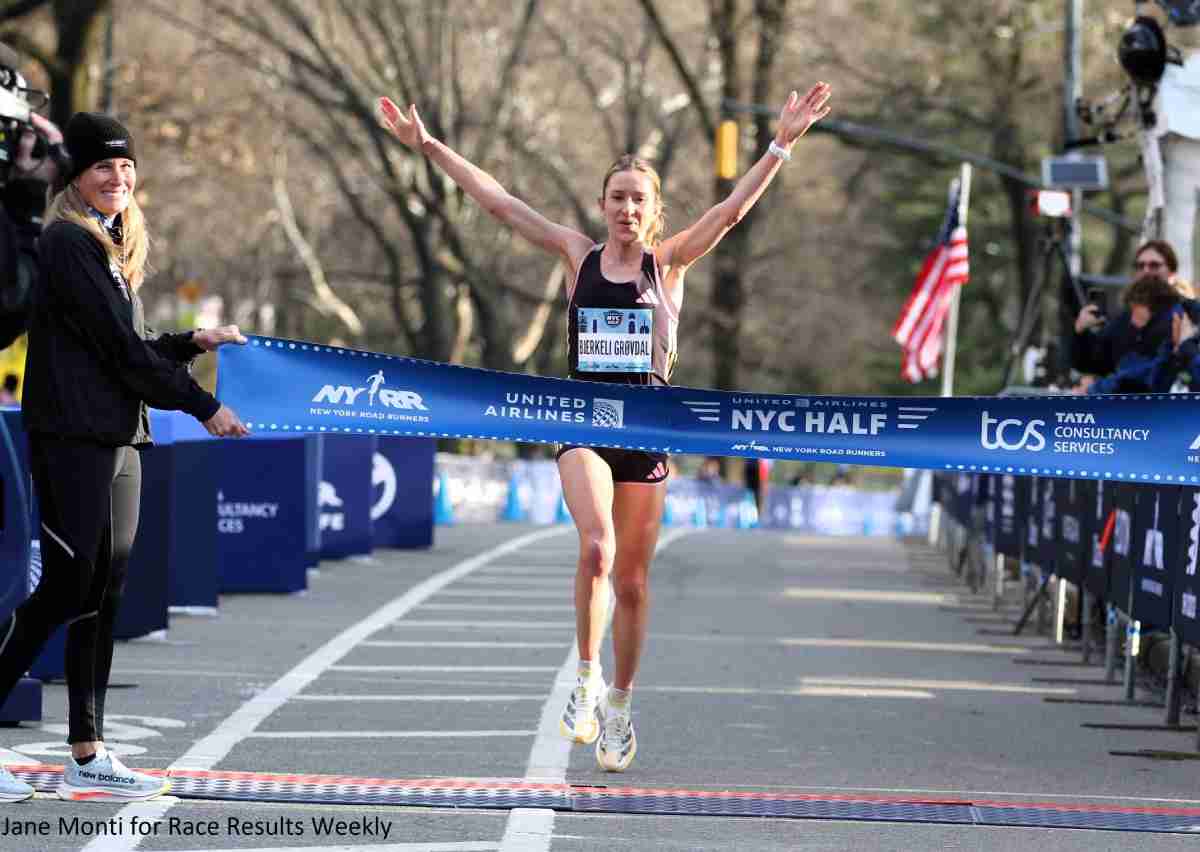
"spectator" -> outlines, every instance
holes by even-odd
[[[1135,347],[1123,355],[1114,371],[1092,382],[1084,392],[1090,394],[1135,393],[1164,393],[1169,391],[1175,377],[1170,368],[1170,357],[1173,344],[1171,332],[1179,326],[1176,317],[1182,316],[1181,299],[1177,290],[1164,279],[1149,277],[1137,280],[1127,291],[1124,298],[1131,328],[1140,331],[1151,328],[1168,330],[1153,352],[1147,353],[1140,347]]]
[[[765,517],[766,503],[769,488],[770,464],[767,459],[747,458],[744,462],[744,481],[747,488],[753,493],[759,517]]]
[[[1154,315],[1151,321],[1140,326],[1133,323],[1129,309],[1112,318],[1101,316],[1096,305],[1088,304],[1081,309],[1075,321],[1071,366],[1080,372],[1105,377],[1115,372],[1122,361],[1128,354],[1135,352],[1148,359],[1155,358],[1162,344],[1171,337],[1170,315]],[[1175,286],[1178,263],[1176,254],[1169,244],[1161,240],[1151,240],[1141,245],[1135,254],[1133,287],[1142,281],[1153,279]],[[1128,305],[1128,288],[1122,300]]]
[[[717,484],[721,482],[721,478],[720,462],[718,458],[709,456],[705,458],[698,471],[696,477],[698,481],[708,484]]]

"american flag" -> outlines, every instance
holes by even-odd
[[[967,230],[959,221],[960,186],[956,180],[950,195],[948,209],[934,246],[925,259],[913,289],[893,329],[893,337],[903,349],[902,374],[912,384],[936,375],[943,347],[943,332],[946,318],[957,287],[967,282],[969,275]]]

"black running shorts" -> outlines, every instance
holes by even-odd
[[[606,462],[611,469],[614,483],[630,483],[653,484],[665,481],[669,474],[668,463],[669,455],[664,453],[597,447],[580,447],[576,445],[560,445],[555,458],[561,458],[564,453],[574,449],[585,449],[593,452]]]

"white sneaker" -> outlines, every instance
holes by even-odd
[[[629,703],[619,708],[609,703],[607,696],[600,703],[599,710],[602,720],[603,731],[596,744],[596,757],[600,768],[610,772],[624,772],[634,760],[637,749],[637,741],[631,718],[631,707]]]
[[[0,764],[0,802],[19,802],[32,797],[36,791],[32,786],[18,779],[5,767]]]
[[[600,726],[596,714],[596,709],[600,699],[606,688],[601,678],[594,678],[589,681],[580,677],[569,698],[559,723],[560,732],[564,737],[577,743],[588,744],[595,742],[600,732]]]
[[[99,800],[141,801],[155,798],[169,790],[170,784],[168,779],[128,769],[111,753],[105,752],[82,767],[71,758],[67,758],[63,780],[57,789],[57,794],[61,799],[78,801]]]

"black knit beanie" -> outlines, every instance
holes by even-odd
[[[102,113],[81,112],[75,114],[68,122],[64,135],[65,146],[71,160],[71,167],[65,181],[68,185],[84,171],[96,163],[109,158],[127,158],[136,162],[133,138],[127,129],[115,119]]]

